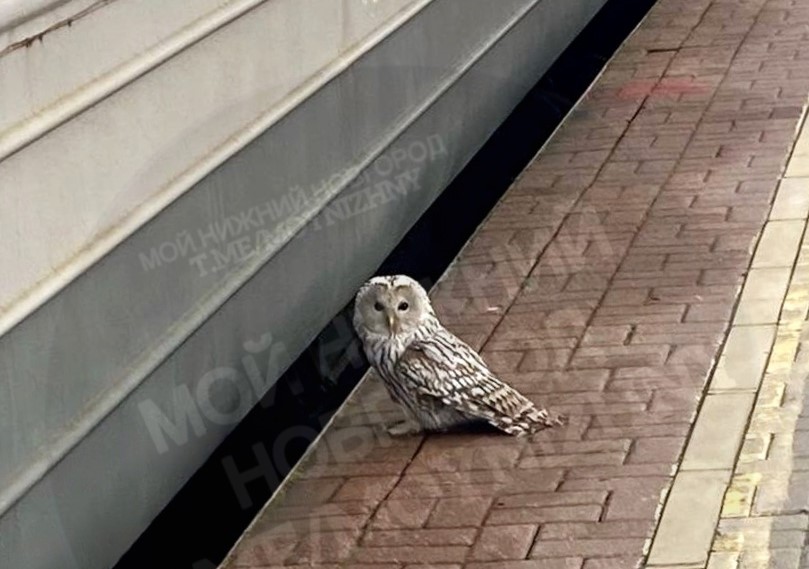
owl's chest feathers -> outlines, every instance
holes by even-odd
[[[416,339],[413,335],[393,337],[388,337],[377,335],[370,335],[364,339],[364,346],[366,354],[370,362],[374,367],[383,377],[387,381],[391,380],[394,376],[394,370],[396,365],[411,343]]]
[[[366,355],[377,372],[393,398],[407,407],[419,406],[419,397],[414,386],[403,383],[404,379],[401,374],[397,373],[396,366],[409,347],[416,341],[425,339],[431,333],[431,329],[423,327],[417,329],[410,333],[393,336],[386,336],[374,334],[363,335],[363,343]]]

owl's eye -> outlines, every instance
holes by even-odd
[[[384,307],[380,302],[376,302],[374,305],[374,309],[378,312],[379,312],[383,311]]]
[[[408,310],[409,309],[409,305],[408,303],[403,301],[398,306],[398,310],[403,312]]]

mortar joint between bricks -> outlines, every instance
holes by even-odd
[[[633,338],[634,338],[637,331],[637,324],[632,324],[628,333],[626,337],[623,342],[623,345],[628,346],[632,343]]]
[[[607,495],[602,506],[601,512],[598,519],[598,522],[601,523],[605,522],[609,507],[613,497],[613,491],[608,491]]]

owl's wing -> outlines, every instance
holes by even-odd
[[[397,363],[396,368],[397,375],[422,396],[436,397],[445,404],[465,414],[483,419],[498,428],[511,434],[527,434],[547,427],[562,424],[562,417],[553,418],[545,409],[539,409],[528,399],[511,387],[494,376],[480,357],[472,348],[449,332],[441,331],[427,339],[415,341],[411,344]]]

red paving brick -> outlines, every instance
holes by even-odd
[[[502,377],[537,401],[569,414],[571,425],[521,441],[494,434],[459,434],[390,440],[378,425],[399,416],[377,383],[367,382],[346,406],[307,463],[264,512],[233,556],[233,567],[314,567],[486,569],[615,569],[635,567],[643,561],[644,543],[654,532],[659,498],[666,492],[751,257],[751,249],[765,219],[809,89],[809,2],[796,0],[660,0],[541,153],[499,203],[431,295],[446,324],[478,348]]]

